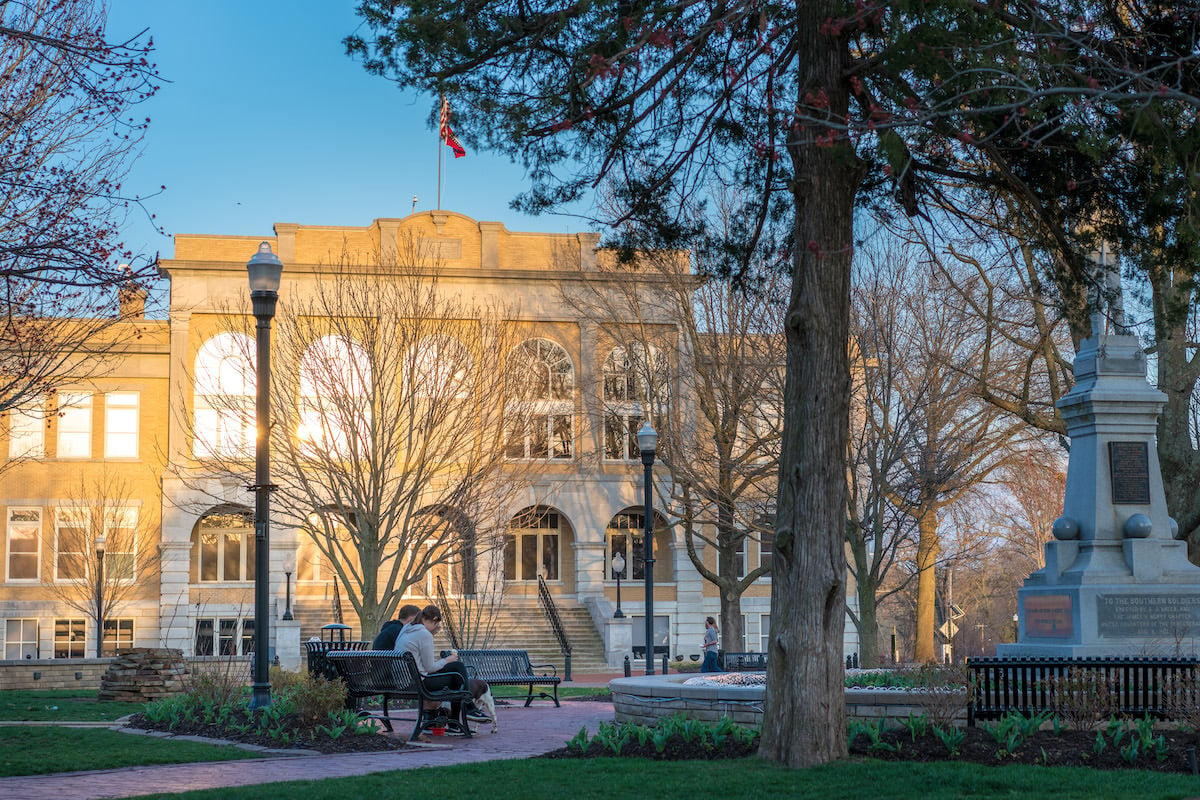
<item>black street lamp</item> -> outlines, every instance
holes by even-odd
[[[269,243],[264,241],[247,264],[253,314],[256,319],[256,417],[255,484],[249,488],[255,493],[255,593],[254,667],[250,708],[256,709],[270,706],[269,659],[269,497],[271,488],[269,462],[270,405],[269,398],[270,364],[269,358],[271,321],[274,316],[283,266],[280,260],[273,252]]]
[[[284,621],[291,621],[295,619],[292,612],[291,589],[291,578],[296,568],[296,559],[294,554],[285,557],[286,604],[284,613],[280,619]]]
[[[106,536],[102,533],[95,538],[95,551],[97,563],[96,570],[95,597],[96,619],[96,658],[102,658],[104,618],[104,558],[106,546]]]
[[[653,473],[652,469],[655,459],[658,435],[647,419],[637,433],[637,440],[644,469],[644,533],[645,613],[646,675],[654,675],[653,614],[653,575],[654,569],[653,546]]]
[[[617,583],[616,610],[613,616],[614,619],[625,618],[621,606],[621,580],[626,565],[625,560],[621,553],[617,552],[613,556],[611,563],[612,570]]]

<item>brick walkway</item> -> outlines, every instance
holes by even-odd
[[[613,721],[612,703],[564,701],[560,709],[542,700],[529,709],[517,704],[498,708],[499,732],[491,735],[489,725],[468,740],[450,736],[448,744],[426,747],[409,747],[397,752],[377,754],[290,756],[229,762],[212,762],[6,778],[0,778],[0,797],[27,800],[91,800],[277,782],[351,776],[382,771],[493,760],[530,757],[560,748],[584,726],[594,732],[600,722]],[[406,738],[412,727],[402,722],[396,726],[396,736]]]

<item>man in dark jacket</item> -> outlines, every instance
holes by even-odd
[[[383,625],[372,644],[372,650],[393,650],[400,631],[415,618],[421,609],[413,604],[403,605],[399,610],[397,619],[389,621]]]

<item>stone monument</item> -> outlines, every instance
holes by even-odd
[[[998,646],[999,656],[1091,657],[1106,656],[1190,656],[1200,651],[1200,569],[1188,562],[1186,542],[1177,541],[1178,524],[1168,516],[1156,448],[1156,421],[1167,397],[1146,382],[1146,361],[1136,336],[1105,333],[1100,313],[1092,316],[1093,335],[1083,343],[1075,361],[1075,386],[1059,403],[1071,441],[1063,514],[1053,525],[1054,540],[1045,545],[1045,567],[1028,576],[1018,594],[1018,642]]]

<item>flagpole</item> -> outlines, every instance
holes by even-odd
[[[440,94],[439,111],[439,120],[437,140],[438,160],[437,183],[437,209],[441,211],[442,205],[442,164],[443,150],[442,121],[445,105],[445,96]]]

